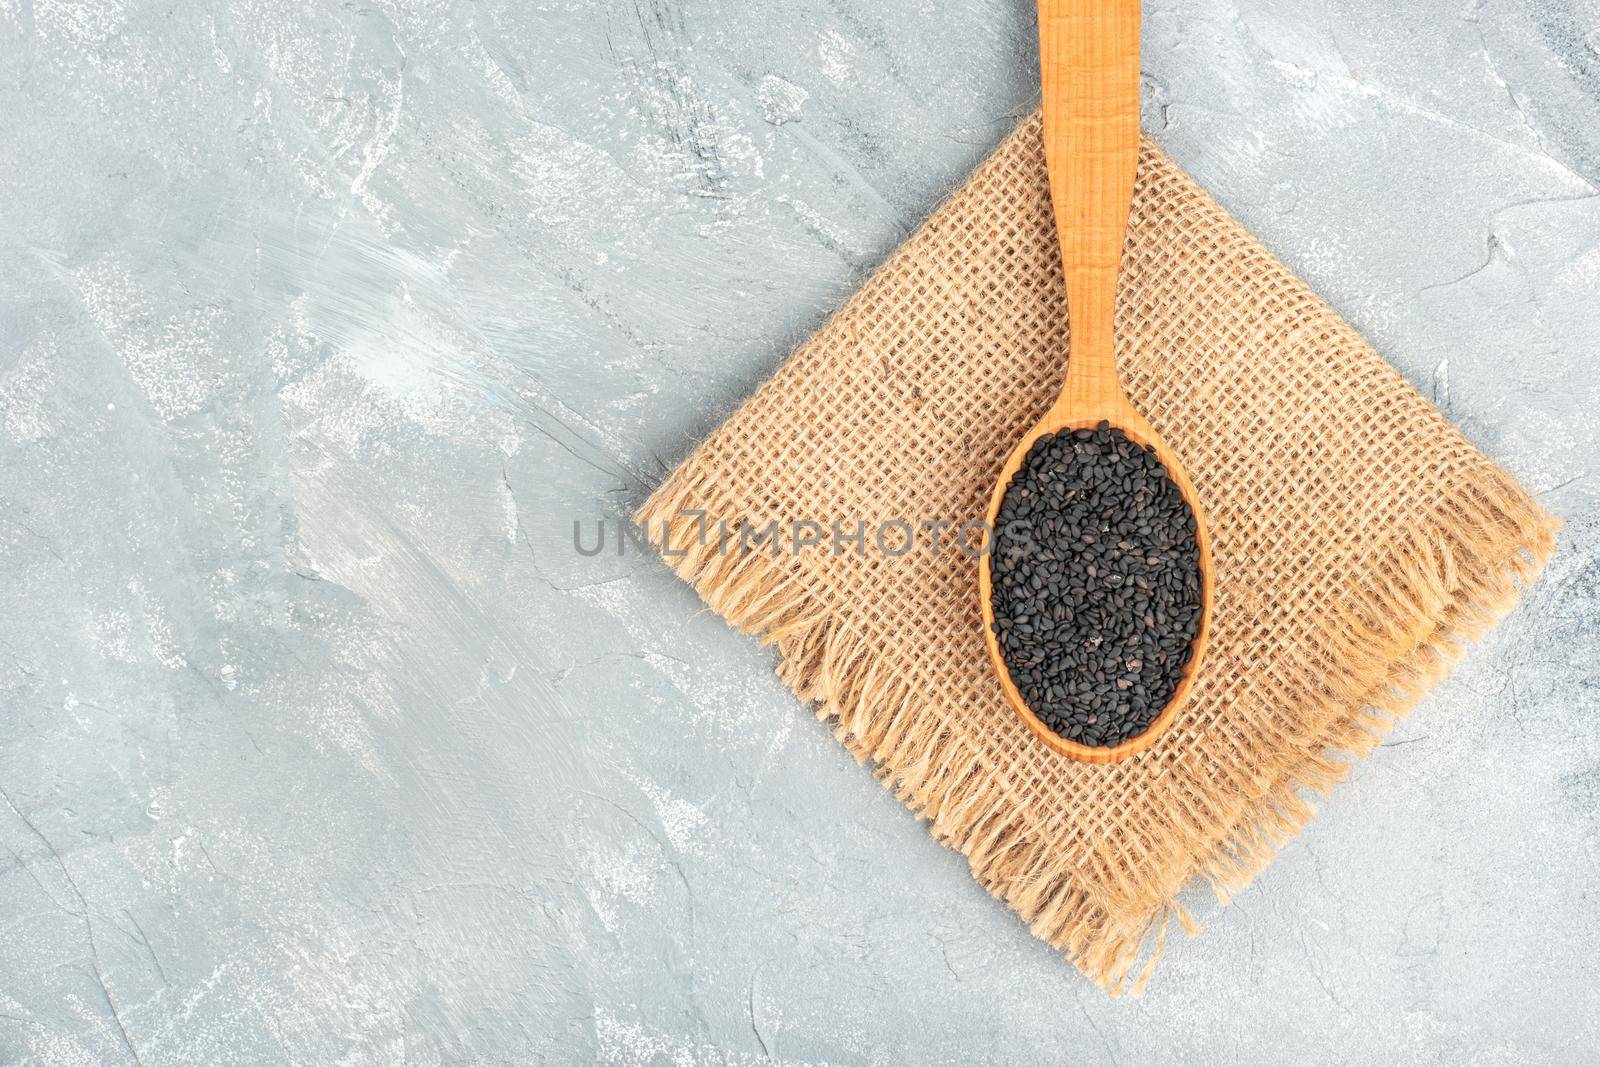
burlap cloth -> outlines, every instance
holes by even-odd
[[[1063,380],[1067,321],[1037,115],[1025,122],[814,337],[667,479],[638,515],[658,544],[666,528],[676,570],[731,624],[777,645],[781,676],[942,842],[966,855],[975,878],[1108,991],[1148,977],[1170,918],[1193,930],[1174,895],[1200,877],[1225,894],[1245,884],[1313,813],[1304,791],[1328,791],[1446,671],[1468,641],[1506,611],[1552,550],[1554,523],[1505,473],[1476,450],[1345,323],[1150,142],[1145,142],[1125,253],[1117,322],[1120,367],[1127,392],[1185,463],[1208,513],[1216,568],[1213,634],[1192,698],[1166,736],[1138,758],[1094,767],[1051,753],[1009,711],[984,653],[974,558],[945,541],[936,555],[921,530],[911,552],[885,554],[870,535],[882,522],[980,518],[1006,453],[1050,403]],[[840,520],[846,534],[867,523],[867,553],[848,543],[791,550],[793,522]],[[782,551],[719,544],[715,522],[783,527]]]

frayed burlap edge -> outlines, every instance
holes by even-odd
[[[1204,877],[1226,904],[1315,813],[1304,791],[1327,794],[1454,665],[1466,646],[1506,613],[1554,549],[1557,524],[1503,474],[1474,487],[1392,551],[1379,569],[1388,583],[1339,617],[1329,661],[1301,667],[1304,704],[1284,711],[1298,724],[1329,722],[1316,744],[1306,749],[1288,742],[1292,728],[1262,739],[1261,751],[1282,753],[1269,784],[1241,798],[1238,814],[1197,810],[1186,822],[1159,830],[1175,838],[1190,865],[1181,872],[1096,871],[1096,882],[1116,886],[1121,900],[1158,899],[1157,906],[1139,911],[1115,908],[1083,889],[1077,871],[1052,855],[1051,845],[1015,819],[1005,790],[977,773],[977,759],[945,728],[943,711],[920,702],[914,685],[881,669],[872,646],[824,608],[799,571],[781,572],[768,555],[724,553],[714,541],[695,542],[701,519],[684,514],[694,508],[713,516],[737,513],[722,484],[700,479],[691,460],[657,490],[636,516],[654,543],[680,553],[672,567],[714,611],[740,630],[778,648],[780,677],[828,723],[857,761],[871,761],[883,785],[928,825],[934,838],[965,855],[977,880],[1019,914],[1032,930],[1113,995],[1122,992],[1143,955],[1133,990],[1143,989],[1172,919],[1192,934],[1197,927],[1177,901],[1173,886]]]

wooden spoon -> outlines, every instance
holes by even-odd
[[[1008,485],[1040,435],[1109,423],[1139,445],[1150,445],[1194,513],[1202,583],[1200,620],[1187,669],[1167,705],[1143,733],[1115,746],[1089,747],[1055,734],[1032,712],[1013,683],[994,634],[990,554],[980,560],[979,587],[987,649],[1006,697],[1031,731],[1053,750],[1086,762],[1103,763],[1123,759],[1148,748],[1171,723],[1189,694],[1207,642],[1212,601],[1212,571],[1204,513],[1193,485],[1176,456],[1125,395],[1117,376],[1113,331],[1118,277],[1139,152],[1140,0],[1039,0],[1044,146],[1067,292],[1070,344],[1065,385],[1053,407],[1022,438],[1004,466],[993,492],[986,519],[992,531]]]

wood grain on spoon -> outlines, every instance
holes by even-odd
[[[1195,488],[1175,455],[1124,394],[1116,369],[1114,328],[1117,282],[1138,160],[1140,2],[1136,0],[1038,0],[1044,145],[1067,294],[1070,344],[1064,388],[1046,415],[1024,435],[1006,462],[992,494],[987,519],[992,530],[1008,484],[1040,435],[1110,423],[1140,445],[1150,445],[1194,513],[1202,583],[1200,621],[1186,672],[1163,711],[1143,733],[1113,747],[1090,747],[1059,736],[1036,717],[1014,684],[994,634],[990,555],[980,560],[979,589],[987,648],[1006,698],[1032,732],[1052,749],[1084,762],[1113,762],[1145,750],[1166,730],[1189,695],[1206,646],[1212,602],[1212,571],[1205,517]]]

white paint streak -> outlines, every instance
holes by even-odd
[[[801,107],[809,96],[805,89],[776,74],[768,74],[762,78],[758,85],[758,100],[765,120],[774,126],[798,120]]]
[[[857,46],[836,29],[829,28],[823,32],[817,50],[820,73],[837,86],[843,87],[854,78]]]
[[[126,267],[110,256],[74,273],[74,281],[89,316],[122,361],[128,373],[161,419],[170,422],[199,411],[213,396],[219,384],[215,368],[217,353],[216,333],[224,321],[224,310],[211,304],[160,310],[151,294],[139,287]]]
[[[51,433],[51,427],[45,413],[47,396],[57,380],[53,368],[59,359],[59,351],[53,341],[46,339],[24,349],[10,368],[0,378],[0,422],[13,443],[23,444],[44,439]]]

